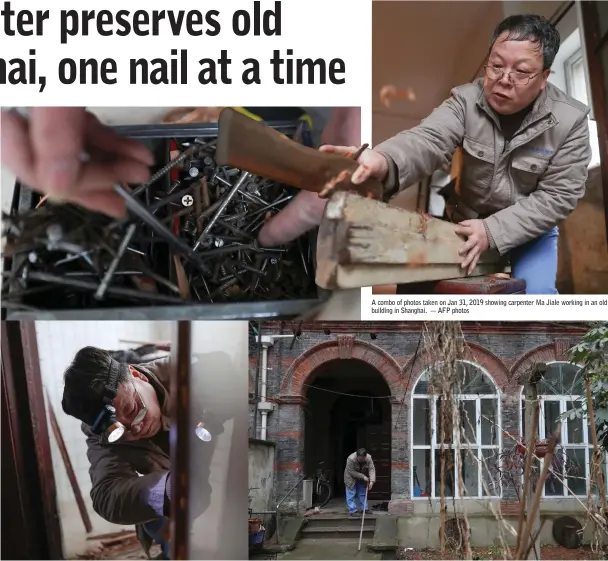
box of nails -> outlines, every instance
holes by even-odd
[[[113,129],[122,135],[142,141],[153,151],[157,165],[146,184],[114,187],[127,203],[128,217],[120,221],[70,204],[54,204],[19,182],[15,186],[11,215],[3,215],[4,261],[2,296],[3,319],[140,319],[163,320],[293,318],[309,314],[329,296],[314,284],[316,231],[280,247],[265,248],[256,240],[263,223],[285,207],[298,190],[251,174],[245,171],[217,165],[214,157],[218,131],[218,123],[202,124],[121,126]],[[276,121],[264,123],[293,139],[307,143],[306,122]]]

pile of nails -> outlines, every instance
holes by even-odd
[[[116,220],[70,205],[43,201],[34,209],[14,211],[3,218],[5,242],[4,257],[11,263],[10,270],[3,274],[2,307],[17,309],[74,309],[205,303],[224,303],[316,298],[318,293],[314,281],[312,248],[306,236],[282,247],[266,248],[259,246],[257,237],[264,222],[287,205],[296,190],[233,168],[219,167],[214,160],[216,139],[174,139],[163,143],[166,165],[156,171],[146,184],[137,186],[115,186],[115,191],[125,199],[129,213],[128,219]]]

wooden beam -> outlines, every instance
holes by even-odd
[[[22,322],[10,321],[2,323],[1,338],[2,356],[2,479],[3,483],[2,504],[3,553],[5,558],[20,559],[63,559],[62,534],[56,499],[56,489],[39,366],[39,361],[34,322]]]
[[[339,192],[330,197],[319,230],[317,245],[317,270],[316,281],[319,286],[326,289],[355,288],[380,284],[399,284],[466,277],[466,273],[460,266],[458,251],[464,240],[455,233],[453,224],[421,213],[409,211],[351,193]],[[490,274],[504,271],[506,263],[495,250],[486,251],[471,276]]]
[[[190,484],[190,442],[194,428],[191,422],[190,405],[191,322],[181,321],[176,324],[176,338],[177,343],[172,349],[172,368],[170,386],[171,424],[170,431],[171,453],[171,549],[171,559],[180,560],[190,559],[190,498],[189,494]]]
[[[74,470],[72,465],[71,460],[56,417],[52,405],[48,392],[46,392],[48,410],[52,429],[60,451],[66,470],[76,501],[86,532],[89,533],[92,531],[92,526]]]

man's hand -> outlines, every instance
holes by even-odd
[[[374,484],[374,482],[370,480],[368,484],[368,490],[371,490]]]
[[[311,229],[319,225],[328,199],[322,199],[315,193],[303,191],[296,195],[284,209],[265,223],[259,233],[259,241],[262,246],[270,247],[288,243],[299,237]],[[361,113],[360,108],[352,107],[334,108],[330,118],[323,131],[321,141],[324,145],[321,150],[330,152],[340,148],[332,145],[352,145],[361,142]],[[351,153],[355,152],[358,148],[344,148]],[[358,161],[367,156],[363,153]]]
[[[467,274],[471,274],[475,268],[481,255],[489,248],[489,242],[483,221],[479,219],[474,219],[461,222],[457,225],[455,230],[457,234],[467,237],[467,241],[462,245],[458,252],[462,259],[461,266],[464,269],[468,267]]]
[[[285,209],[266,223],[260,232],[259,241],[262,246],[270,246],[279,245],[293,240],[320,223],[326,203],[326,199],[321,199],[318,194],[307,191],[301,191],[290,203]],[[356,184],[361,184],[371,176],[382,181],[388,172],[388,165],[385,157],[367,148],[356,161],[360,164],[351,177],[351,183]],[[341,146],[323,145],[319,150],[323,152],[331,153],[348,157],[357,152],[358,148]]]
[[[369,483],[369,478],[367,476],[363,475],[363,480],[364,478],[365,483]]]
[[[351,182],[358,185],[372,177],[382,182],[388,173],[388,164],[386,158],[380,154],[370,149],[365,149],[356,161],[360,164],[351,177]],[[335,146],[331,145],[325,145],[320,147],[320,151],[350,157],[357,152],[358,148],[356,147]]]
[[[141,143],[119,136],[83,108],[38,107],[29,109],[29,118],[24,118],[15,111],[2,111],[0,125],[2,163],[29,187],[45,194],[53,199],[67,201],[115,217],[123,217],[126,211],[123,199],[112,191],[115,183],[141,183],[147,181],[150,175],[149,168],[154,162],[153,155]]]

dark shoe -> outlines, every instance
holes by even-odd
[[[352,512],[354,513],[349,513],[349,516],[355,518],[353,517],[358,517],[359,515],[359,513],[357,512]]]
[[[365,514],[367,515],[371,514],[371,512],[368,508],[366,511],[365,509]]]

